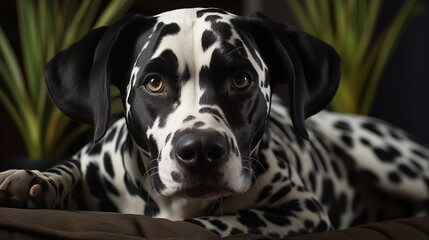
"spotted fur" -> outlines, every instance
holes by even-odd
[[[427,213],[429,190],[429,151],[398,128],[373,118],[320,111],[331,99],[338,85],[340,64],[338,55],[326,44],[290,26],[274,22],[259,14],[248,17],[240,17],[218,9],[181,9],[150,17],[128,16],[112,26],[94,30],[81,40],[56,56],[45,68],[48,89],[54,101],[68,116],[95,126],[95,142],[87,145],[69,160],[45,171],[11,170],[0,173],[0,205],[12,207],[97,210],[139,214],[191,222],[223,236],[241,233],[259,233],[278,238],[343,228],[367,222]],[[109,82],[118,87],[123,98],[124,116],[108,128],[109,100]],[[287,105],[271,91],[282,82],[290,84]],[[164,87],[161,93],[148,92],[147,83],[154,79],[161,79]],[[252,79],[246,88],[236,89],[230,83],[235,80]]]

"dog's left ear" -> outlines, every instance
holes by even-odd
[[[114,84],[122,91],[128,80],[127,77],[135,57],[137,43],[140,35],[153,25],[153,19],[149,19],[138,15],[128,15],[110,27],[103,27],[93,30],[80,40],[58,54],[45,65],[44,72],[48,93],[53,101],[66,115],[75,120],[87,123],[91,125],[95,128],[94,141],[100,140],[104,135],[108,127],[110,111],[110,83]]]
[[[260,13],[255,13],[248,17],[240,17],[233,20],[236,30],[241,34],[247,35],[249,40],[255,44],[268,68],[271,88],[274,88],[277,84],[289,83],[289,92],[291,116],[296,132],[302,137],[306,139],[309,137],[305,127],[305,119],[323,109],[332,99],[338,87],[341,70],[340,57],[331,46],[312,36],[291,26],[271,20]]]

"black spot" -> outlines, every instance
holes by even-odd
[[[306,220],[304,224],[305,224],[305,228],[308,229],[313,229],[314,227],[314,222],[313,222],[310,220]]]
[[[399,166],[399,170],[404,173],[408,177],[413,179],[418,177],[418,174],[409,167],[408,166],[404,164],[400,164]]]
[[[342,135],[341,138],[341,139],[345,145],[346,145],[351,148],[353,148],[353,140],[350,136],[346,135]]]
[[[381,161],[386,162],[390,162],[390,163],[395,161],[395,158],[399,157],[401,155],[399,151],[397,151],[397,149],[391,146],[387,146],[387,148],[386,150],[381,148],[373,148],[374,152]]]
[[[186,117],[183,121],[182,123],[185,123],[190,121],[196,118],[194,117],[196,116],[189,115],[191,116]]]
[[[394,183],[400,183],[402,179],[401,178],[396,172],[390,172],[388,175],[389,180],[390,180]]]
[[[275,174],[271,181],[271,183],[274,183],[279,181],[279,179],[280,181],[282,176],[280,172],[279,172]]]
[[[394,129],[390,129],[390,130],[389,132],[391,136],[395,139],[399,141],[403,139],[402,138],[399,134],[398,131],[397,131]]]
[[[199,110],[199,113],[203,114],[206,113],[213,115],[221,119],[226,123],[226,122],[221,113],[217,109],[209,107],[204,107]],[[204,103],[199,103],[202,104]]]
[[[370,182],[374,183],[378,183],[379,181],[379,179],[377,175],[373,172],[369,170],[360,170],[359,172],[362,177]]]
[[[179,173],[175,171],[172,171],[171,174],[171,176],[173,180],[174,181],[178,183],[182,182],[181,181],[181,177]]]
[[[125,173],[124,176],[124,182],[127,190],[129,194],[133,196],[134,195],[138,195],[139,191],[138,187],[135,184],[131,179],[132,178],[128,175],[130,174]]]
[[[316,153],[317,157],[317,159],[320,163],[321,164],[324,171],[327,172],[328,172],[327,166],[325,161],[320,151],[314,144],[311,140],[310,142],[310,146],[311,145],[313,151],[312,152]]]
[[[345,132],[350,132],[352,131],[352,127],[351,126],[348,122],[344,121],[339,121],[334,124],[334,127]]]
[[[316,189],[316,181],[314,173],[311,171],[310,171],[308,176],[310,183],[311,188],[314,192]]]
[[[336,176],[341,179],[342,177],[342,175],[338,162],[334,160],[332,160],[331,163],[332,169],[333,169]]]
[[[217,15],[208,15],[205,19],[205,21],[210,22],[215,22],[220,19],[222,19],[222,17]]]
[[[229,24],[222,22],[215,22],[213,23],[212,24],[212,28],[216,33],[220,35],[220,38],[224,40],[228,40],[232,35],[232,32],[231,27]]]
[[[411,159],[409,160],[413,165],[413,166],[417,168],[419,171],[423,171],[423,168],[419,162],[418,163],[415,159]]]
[[[291,186],[289,185],[283,187],[270,197],[269,201],[270,203],[274,203],[284,198],[291,190]]]
[[[324,179],[322,189],[323,189],[321,198],[321,202],[324,204],[328,205],[333,204],[331,203],[335,201],[335,197],[334,186],[331,179]]]
[[[269,167],[269,166],[266,160],[264,155],[260,155],[258,159],[257,158],[258,163],[257,164],[253,164],[255,165],[254,169],[255,173],[256,178],[257,177],[261,175],[267,171]]]
[[[200,121],[196,122],[195,121],[194,126],[195,128],[199,128],[205,125],[205,123]]]
[[[138,168],[140,175],[140,176],[144,176],[146,174],[146,170],[145,168],[143,159],[142,159],[140,154],[137,154],[136,159]]]
[[[114,138],[116,133],[116,128],[112,128],[114,129],[111,129],[110,133],[104,138],[104,142],[108,143],[113,141]]]
[[[267,226],[266,224],[257,214],[250,210],[240,210],[239,212],[238,210],[238,215],[237,220],[242,224],[250,229],[254,229],[255,230],[258,228]]]
[[[103,159],[104,167],[106,171],[111,178],[114,178],[114,172],[112,162],[110,155],[111,154],[105,153],[103,157]]]
[[[383,137],[383,135],[381,131],[376,127],[378,126],[373,123],[369,123],[369,122],[367,123],[363,123],[361,126],[365,129],[371,132],[372,133],[377,135]]]
[[[213,8],[208,8],[206,9],[205,9],[197,11],[197,18],[199,18],[203,16],[204,14],[208,13],[212,13],[227,14],[227,12],[221,9]]]
[[[169,35],[173,35],[177,34],[180,30],[180,28],[178,24],[176,23],[171,23],[163,26],[159,36],[161,38]]]
[[[332,224],[334,228],[338,228],[340,224],[341,215],[345,212],[347,205],[347,198],[345,194],[343,192],[338,198],[337,197],[333,203],[332,201],[332,206],[329,210],[328,214],[330,218]]]
[[[258,195],[257,202],[260,202],[264,200],[270,196],[273,188],[271,185],[267,185],[269,186],[266,186],[262,189]]]
[[[118,190],[115,185],[113,185],[110,181],[105,178],[103,178],[104,185],[106,186],[107,191],[108,191],[112,194],[116,196],[119,196],[120,194]]]
[[[96,155],[100,155],[102,149],[103,143],[104,142],[100,141],[99,142],[95,144],[91,144],[86,151],[87,154],[91,156]]]
[[[286,154],[283,150],[279,150],[275,149],[274,151],[273,149],[273,154],[276,156],[277,160],[278,167],[281,169],[285,169],[286,167],[285,163],[287,162],[287,158]]]
[[[170,139],[172,135],[171,131],[167,136],[165,140],[165,143],[167,143]]]
[[[263,216],[264,216],[266,220],[273,224],[274,224],[278,226],[282,226],[282,227],[291,225],[291,221],[286,217],[282,216],[278,214],[265,213]]]
[[[99,171],[99,167],[93,163],[91,163],[87,166],[85,180],[86,180],[88,187],[90,191],[93,196],[99,199],[99,203],[98,204],[99,210],[103,211],[114,212],[118,212],[117,208],[111,201],[107,196],[106,189],[103,185],[101,179],[101,177]]]
[[[144,215],[152,217],[158,215],[160,211],[159,207],[155,202],[149,195],[145,190],[141,190],[139,194],[141,198],[141,199],[145,200],[146,203],[144,211]]]
[[[325,232],[329,230],[330,230],[330,228],[328,224],[324,221],[321,221],[316,227],[314,231],[315,232]]]
[[[411,151],[418,156],[424,159],[429,159],[429,156],[424,153],[421,151],[416,149],[412,149]]]
[[[306,199],[305,202],[306,209],[307,209],[314,213],[318,213],[321,212],[322,209],[320,208],[318,204],[316,204],[316,200],[312,199]]]
[[[201,227],[205,228],[205,225],[203,224],[198,220],[194,219],[186,219],[183,221],[187,222],[197,225]]]
[[[218,228],[219,230],[224,231],[228,229],[228,226],[220,221],[216,219],[211,220],[209,222],[214,226]]]
[[[216,35],[212,32],[214,31],[206,30],[205,30],[202,35],[202,40],[201,40],[203,51],[205,51],[211,46],[215,43],[216,39]]]
[[[371,144],[369,140],[365,138],[360,138],[360,142],[364,145],[367,146],[371,146]]]
[[[181,81],[185,81],[190,79],[190,72],[187,64],[184,70],[181,75]]]
[[[233,228],[231,231],[231,235],[235,235],[243,233],[242,231],[236,228]]]
[[[126,126],[125,124],[123,125],[122,126],[118,135],[117,140],[115,146],[115,151],[117,152],[119,150],[119,146],[122,141],[119,140],[121,140],[123,136],[126,131],[125,130]]]

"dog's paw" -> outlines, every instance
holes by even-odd
[[[55,204],[55,190],[54,188],[55,184],[51,183],[49,178],[39,171],[21,170],[9,170],[0,173],[0,207],[30,208],[54,208]]]

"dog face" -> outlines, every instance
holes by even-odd
[[[156,21],[144,43],[132,69],[130,80],[125,93],[125,107],[127,122],[133,137],[141,148],[148,151],[152,160],[147,168],[155,189],[163,196],[172,196],[182,192],[189,196],[198,197],[208,194],[224,194],[242,192],[250,187],[252,173],[250,162],[250,153],[256,147],[269,112],[270,87],[266,82],[266,68],[258,52],[246,44],[233,27],[230,20],[236,16],[217,10],[213,11],[188,9],[164,13],[155,17]]]
[[[331,98],[338,84],[339,72],[339,58],[331,48],[320,41],[286,25],[276,23],[260,15],[248,17],[239,17],[219,9],[180,9],[152,17],[128,16],[111,27],[94,30],[81,40],[56,56],[45,68],[48,89],[53,100],[64,112],[73,118],[92,124],[95,128],[95,140],[101,139],[107,127],[109,108],[109,83],[116,85],[121,92],[129,132],[141,150],[148,158],[145,163],[153,188],[164,197],[178,196],[206,198],[245,192],[250,186],[254,175],[252,155],[256,150],[263,134],[270,110],[271,89],[281,83],[289,83],[289,99],[294,126],[299,134],[306,138],[304,119],[323,108]]]

